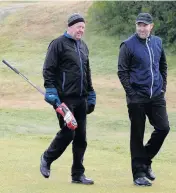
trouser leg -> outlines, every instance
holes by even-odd
[[[76,107],[75,112],[75,117],[77,121],[78,125],[78,126],[75,131],[75,135],[74,138],[72,145],[73,159],[72,170],[71,168],[72,177],[76,176],[80,176],[84,173],[85,169],[83,165],[84,154],[85,154],[86,149],[87,145],[86,134],[86,103],[85,99],[82,99],[79,105]]]
[[[170,129],[169,124],[168,117],[166,109],[166,102],[164,98],[164,97],[161,96],[163,95],[159,96],[154,100],[153,100],[151,104],[153,106],[147,110],[147,115],[151,124],[154,128],[155,129],[151,135],[151,137],[145,146],[146,151],[150,160],[152,160],[159,151]]]
[[[44,153],[44,159],[49,163],[51,163],[62,155],[62,154],[73,139],[74,137],[74,131],[68,128],[65,123],[61,115],[57,113],[57,115],[59,122],[61,130],[57,133],[55,137],[48,148]],[[67,103],[67,105],[72,112],[73,112],[73,107]]]
[[[128,110],[129,116],[131,123],[130,143],[131,158],[131,162],[133,178],[136,179],[134,178],[145,176],[145,167],[144,163],[147,157],[145,148],[143,144],[146,117],[145,112],[145,105],[141,103],[131,103],[129,104],[128,105]]]

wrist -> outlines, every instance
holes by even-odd
[[[58,95],[57,90],[57,89],[53,87],[54,88],[46,88],[46,93],[51,93],[57,95]]]

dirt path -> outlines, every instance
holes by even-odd
[[[2,7],[0,3],[0,22],[1,22],[9,15],[29,5],[33,4],[35,3],[11,3],[11,4],[3,6]]]

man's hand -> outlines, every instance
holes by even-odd
[[[63,103],[61,104],[55,109],[56,111],[57,112],[63,116],[64,120],[66,123],[68,128],[72,129],[70,130],[75,130],[77,127],[77,123],[75,118],[72,113],[66,105],[67,104]]]
[[[45,101],[54,106],[54,105],[59,104],[60,106],[61,102],[58,95],[56,88],[46,88],[45,99]]]
[[[61,102],[58,95],[56,88],[46,88],[45,99],[45,101],[52,105],[56,111],[57,112],[63,116],[64,120],[66,123],[68,128],[69,128],[73,130],[77,128],[77,124],[76,120],[73,115],[72,113],[67,106],[63,103],[61,105]]]
[[[93,112],[95,107],[95,105],[91,104],[89,105],[87,105],[87,114],[89,114]]]
[[[88,93],[87,102],[87,114],[89,114],[93,112],[95,107],[96,101],[96,95],[95,91],[91,91]]]

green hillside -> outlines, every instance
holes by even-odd
[[[168,55],[169,70],[168,87],[167,91],[168,111],[172,133],[168,137],[158,157],[155,159],[153,168],[157,175],[157,179],[152,188],[143,189],[133,186],[130,168],[129,141],[129,123],[124,91],[117,77],[117,61],[120,41],[117,36],[113,38],[93,32],[87,16],[88,27],[84,38],[88,45],[90,50],[90,59],[93,83],[97,94],[97,100],[96,111],[88,116],[88,148],[85,158],[86,174],[95,180],[95,185],[90,187],[78,185],[72,185],[70,182],[70,167],[72,163],[71,145],[63,156],[53,164],[51,177],[48,181],[42,177],[39,171],[40,155],[47,147],[59,128],[57,120],[52,108],[43,100],[43,96],[39,93],[20,77],[13,72],[2,63],[0,65],[0,149],[1,153],[0,166],[1,175],[0,178],[0,193],[68,193],[111,193],[122,192],[127,193],[131,192],[136,193],[166,193],[175,192],[176,170],[175,166],[176,160],[175,156],[176,134],[176,90],[175,66],[176,57]],[[5,59],[28,77],[33,82],[43,89],[42,67],[48,45],[50,41],[63,33],[66,29],[66,23],[68,15],[74,12],[81,12],[85,17],[89,6],[92,5],[90,1],[62,1],[57,2],[40,2],[20,3],[25,7],[17,8],[17,12],[9,13],[0,20],[0,60]],[[0,14],[8,7],[14,7],[17,3],[7,2],[0,2]],[[146,140],[153,129],[147,123],[147,129]]]

